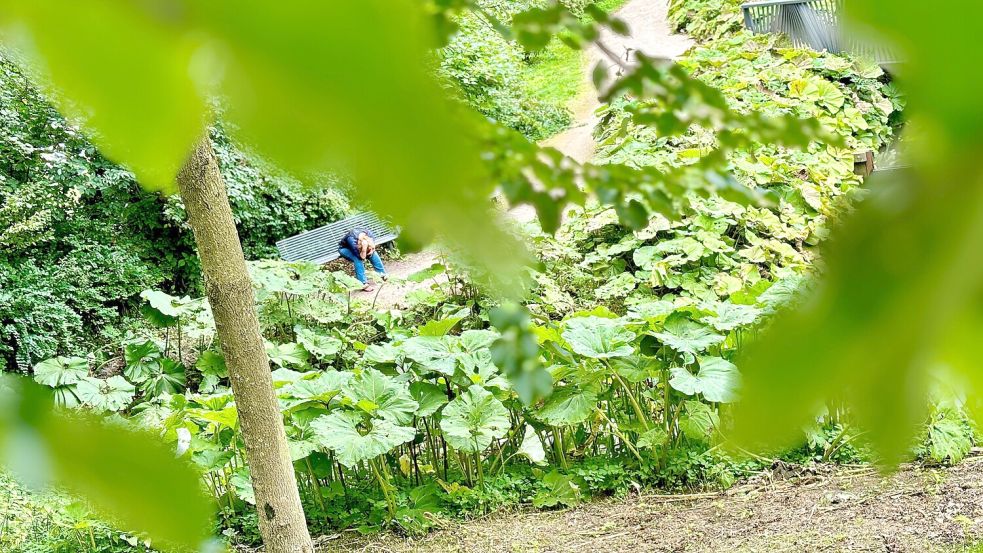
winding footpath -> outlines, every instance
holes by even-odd
[[[674,59],[683,54],[692,44],[692,40],[683,35],[673,34],[667,20],[668,0],[630,0],[614,14],[626,22],[630,30],[629,36],[622,36],[603,29],[600,42],[613,54],[629,62],[636,53],[641,52],[648,56]],[[582,163],[591,160],[595,147],[593,132],[599,121],[596,111],[601,105],[591,79],[594,68],[600,63],[613,75],[618,65],[594,45],[587,52],[580,94],[569,107],[573,113],[573,123],[567,130],[544,141],[540,145],[554,148],[575,161]],[[416,253],[409,254],[387,264],[388,273],[395,278],[372,293],[360,295],[379,309],[399,308],[407,294],[415,290],[427,289],[443,276],[417,283],[402,280],[438,262],[440,257],[433,248]],[[523,205],[510,209],[507,216],[520,223],[532,221],[536,215],[532,207]]]

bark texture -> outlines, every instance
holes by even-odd
[[[313,548],[300,499],[281,415],[274,391],[268,357],[265,351],[254,302],[254,294],[222,176],[207,136],[201,139],[179,174],[177,180],[196,242],[204,276],[206,291],[215,320],[217,335],[223,351],[237,408],[255,495],[261,534],[268,553],[313,553]]]

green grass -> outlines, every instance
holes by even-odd
[[[567,106],[581,91],[584,84],[583,69],[586,60],[583,52],[571,49],[555,37],[525,70],[523,76],[524,86],[531,97],[542,102],[559,106]]]
[[[587,62],[587,56],[584,52],[571,49],[558,39],[554,37],[544,50],[526,67],[523,76],[524,87],[530,97],[547,104],[566,107],[585,89],[584,69]],[[594,4],[606,12],[610,13],[620,8],[627,0],[599,0]]]
[[[620,8],[627,0],[598,0],[595,5],[607,13],[611,13]]]

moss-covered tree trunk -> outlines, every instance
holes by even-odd
[[[254,303],[254,294],[222,176],[207,136],[201,139],[179,174],[177,180],[196,242],[204,276],[206,291],[215,320],[217,335],[224,354],[237,407],[255,494],[260,530],[268,553],[311,553],[313,549],[300,499],[281,415],[273,387],[268,357],[265,351]]]

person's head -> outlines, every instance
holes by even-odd
[[[371,237],[369,237],[367,233],[362,232],[358,234],[357,240],[357,244],[359,249],[366,252],[371,251],[375,249],[375,244]]]

